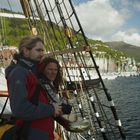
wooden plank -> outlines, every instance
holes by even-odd
[[[90,67],[87,66],[83,67],[85,66],[78,66],[80,67],[76,66],[65,66],[67,67],[63,66],[61,67],[64,68],[76,68],[74,69],[83,68],[96,68],[92,66],[88,66]]]

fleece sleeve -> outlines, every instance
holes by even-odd
[[[54,113],[54,107],[50,104],[39,103],[37,106],[31,103],[27,98],[28,92],[27,94],[26,80],[27,72],[24,68],[20,67],[18,67],[13,70],[8,77],[8,84],[10,96],[10,104],[13,115],[19,118],[26,120],[32,120],[45,118],[53,115]]]

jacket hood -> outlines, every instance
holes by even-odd
[[[7,79],[11,71],[15,68],[16,64],[12,64],[8,66],[5,70],[5,78]]]
[[[32,71],[33,73],[37,73],[37,66],[39,62],[32,60],[28,58],[21,58],[17,61],[19,62],[14,63],[14,62],[5,69],[5,71],[6,79],[7,79],[11,71],[16,67],[18,66],[16,65],[21,66],[27,69]]]

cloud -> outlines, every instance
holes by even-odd
[[[140,46],[140,35],[136,29],[126,29],[126,31],[122,31],[122,29],[124,30],[125,25],[127,25],[128,20],[134,15],[133,11],[129,9],[130,7],[132,8],[130,1],[126,0],[127,1],[121,0],[119,0],[120,4],[121,5],[116,5],[116,1],[113,2],[112,0],[90,0],[90,1],[83,3],[82,3],[79,5],[75,6],[77,13],[83,28],[87,37],[94,39],[99,39],[105,41],[121,40],[134,45]],[[135,0],[135,3],[133,3],[133,7],[136,7],[137,5],[137,9],[139,8],[140,4]]]
[[[88,36],[94,38],[94,37],[98,37],[102,38],[103,37],[111,34],[120,28],[124,23],[124,18],[117,10],[112,7],[109,0],[94,0],[90,1],[86,2],[88,3],[83,3],[80,5],[75,7],[79,18],[82,25],[85,31]]]
[[[136,46],[140,46],[140,34],[136,33],[138,32],[133,32],[129,31],[128,32],[120,31],[118,32],[112,36],[112,40],[117,41],[123,41]],[[131,30],[133,31],[133,29]]]

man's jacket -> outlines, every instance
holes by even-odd
[[[13,64],[7,67],[6,71],[6,76],[8,88],[8,90],[10,98],[10,104],[13,115],[17,118],[18,118],[17,123],[19,125],[21,125],[25,122],[22,120],[30,120],[32,121],[30,130],[28,140],[54,140],[53,132],[54,130],[54,121],[53,117],[54,111],[54,107],[50,104],[46,93],[43,87],[40,91],[38,102],[38,105],[35,105],[30,102],[30,99],[33,95],[38,81],[36,76],[37,62],[35,62],[31,60],[23,58],[22,58],[16,63],[18,64]]]

